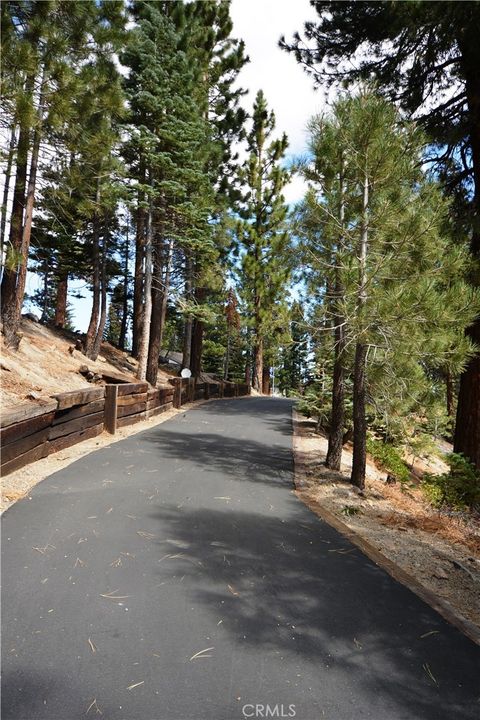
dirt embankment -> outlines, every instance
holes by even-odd
[[[17,351],[6,348],[2,336],[1,345],[1,378],[0,401],[3,412],[17,407],[21,404],[41,403],[50,400],[51,395],[93,386],[79,373],[80,366],[85,365],[95,373],[102,375],[122,375],[126,381],[136,382],[137,361],[130,356],[107,343],[103,343],[100,354],[96,362],[87,359],[82,352],[76,350],[74,336],[24,318],[21,329],[23,336]],[[168,380],[169,375],[160,370],[157,384],[165,384]]]
[[[344,449],[342,472],[333,472],[324,466],[328,440],[314,431],[314,423],[296,413],[294,445],[298,495],[314,512],[320,508],[325,508],[352,530],[431,592],[451,605],[457,613],[480,628],[480,523],[477,518],[464,515],[439,512],[429,505],[420,489],[386,484],[386,474],[377,468],[371,460],[367,463],[367,479],[365,491],[361,493],[348,482],[352,458],[351,449]]]

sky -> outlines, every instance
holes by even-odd
[[[318,91],[314,91],[312,81],[291,55],[278,47],[279,38],[284,34],[288,40],[296,30],[302,30],[304,22],[309,19],[315,19],[316,14],[307,0],[231,0],[231,15],[234,25],[232,36],[244,40],[250,61],[239,73],[239,84],[249,92],[241,101],[247,111],[251,111],[255,96],[259,89],[263,90],[270,108],[274,111],[277,123],[276,136],[285,132],[289,140],[288,161],[306,152],[306,125],[311,116],[321,111],[325,105],[325,97]],[[83,281],[71,281],[70,286],[71,291],[81,289],[84,299],[79,300],[69,297],[73,313],[73,323],[76,329],[84,333],[87,329],[91,307],[91,293],[87,290]],[[291,205],[301,199],[305,188],[302,179],[296,176],[284,190],[286,201]],[[29,272],[27,282],[27,294],[39,286],[39,277]]]

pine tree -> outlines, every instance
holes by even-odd
[[[442,2],[400,3],[391,1],[378,3],[347,3],[316,0],[313,4],[319,16],[318,22],[306,22],[303,38],[297,33],[290,44],[282,37],[281,46],[294,53],[297,60],[313,75],[316,83],[355,83],[366,78],[376,81],[380,91],[397,103],[410,115],[414,115],[424,126],[433,144],[429,157],[441,171],[447,193],[457,199],[461,188],[461,207],[470,227],[464,241],[469,243],[471,254],[470,281],[474,288],[479,286],[477,266],[480,259],[480,76],[480,53],[478,39],[480,31],[479,2]],[[471,357],[461,374],[454,443],[455,451],[463,453],[480,469],[480,352]],[[476,317],[466,331],[471,341],[480,347],[480,317]],[[445,88],[453,90],[445,94]]]
[[[288,144],[285,134],[279,139],[271,139],[275,126],[275,116],[268,109],[263,92],[259,90],[254,103],[251,129],[247,136],[249,157],[239,175],[246,190],[246,199],[241,206],[241,220],[238,224],[236,233],[240,260],[239,280],[241,297],[244,304],[253,336],[253,387],[262,393],[264,368],[264,347],[268,331],[272,332],[274,316],[279,314],[279,306],[285,302],[285,290],[290,274],[288,252],[290,240],[286,228],[287,209],[282,192],[289,178],[289,172],[281,165]]]
[[[387,413],[396,405],[406,412],[413,411],[412,398],[424,395],[429,382],[424,371],[426,361],[439,366],[448,359],[460,367],[473,348],[460,336],[476,309],[479,298],[464,285],[465,253],[450,247],[446,222],[449,207],[442,200],[438,187],[426,179],[420,167],[425,140],[415,127],[403,122],[394,107],[365,90],[357,96],[336,102],[332,121],[317,121],[316,130],[325,128],[325,135],[343,155],[345,172],[341,186],[338,178],[332,193],[326,174],[316,176],[321,182],[309,195],[310,231],[307,224],[306,239],[313,230],[310,253],[314,267],[322,267],[326,281],[339,272],[342,280],[342,296],[334,295],[333,318],[339,310],[344,322],[346,346],[355,348],[352,368],[354,443],[352,482],[362,488],[365,479],[366,435],[369,415]],[[340,187],[346,223],[339,223],[339,191]],[[340,228],[342,241],[341,252],[337,248]],[[317,256],[318,240],[323,244],[322,253]],[[316,213],[318,220],[316,229],[311,222]],[[332,220],[338,232],[332,234]],[[321,166],[326,158],[316,159]],[[335,127],[335,136],[331,134],[332,123]]]

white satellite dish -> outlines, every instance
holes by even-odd
[[[184,378],[190,378],[192,374],[190,369],[189,368],[185,368],[181,370],[181,377]]]

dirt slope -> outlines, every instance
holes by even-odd
[[[137,362],[126,353],[121,352],[107,343],[103,343],[101,352],[96,362],[89,360],[80,352],[73,349],[75,343],[74,336],[23,318],[21,328],[23,335],[19,349],[15,352],[5,347],[3,337],[1,341],[1,374],[0,403],[3,411],[25,404],[33,403],[40,404],[49,399],[51,395],[92,386],[79,372],[80,365],[88,365],[89,369],[99,374],[123,375],[127,379],[134,382]],[[157,385],[165,384],[170,375],[160,370]]]

